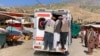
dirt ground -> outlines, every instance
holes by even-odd
[[[23,43],[19,45],[5,48],[4,49],[0,49],[0,56],[33,56],[32,44],[32,40],[28,41],[23,41]]]
[[[84,46],[80,43],[80,39],[73,39],[73,43],[72,44],[69,48],[69,55],[68,53],[66,54],[54,53],[40,52],[34,52],[34,50],[32,48],[32,40],[27,41],[23,41],[23,43],[19,45],[5,48],[4,49],[0,49],[0,56],[90,56],[86,54],[85,51],[87,51],[87,48],[83,47]],[[100,56],[100,49],[95,49],[93,55],[91,56]]]
[[[84,44],[80,43],[81,42],[80,38],[76,39],[73,39],[73,42],[69,49],[70,55],[71,56],[100,56],[100,49],[94,49],[93,55],[87,55],[87,48],[84,47]]]

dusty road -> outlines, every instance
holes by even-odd
[[[83,51],[87,51],[87,48],[83,47],[81,43],[80,44],[80,39],[73,39],[73,42],[69,49],[69,54],[65,54],[65,55],[58,53],[52,53],[38,52],[34,52],[34,50],[32,48],[32,40],[27,41],[23,41],[25,42],[20,45],[15,46],[11,47],[3,48],[5,49],[0,49],[0,56],[89,56]],[[95,48],[94,53],[92,56],[100,56],[100,49],[96,50]]]
[[[0,56],[33,56],[32,43],[32,41],[23,41],[25,42],[20,45],[9,47],[2,49],[0,49]]]
[[[25,42],[20,45],[9,47],[2,49],[0,49],[0,56],[67,56],[62,54],[56,53],[55,54],[53,53],[40,52],[34,52],[34,50],[32,48],[32,40],[28,40],[30,41],[23,41]]]
[[[79,38],[77,39],[73,39],[73,42],[69,49],[70,56],[100,56],[100,49],[94,49],[93,55],[87,55],[86,51],[87,53],[87,48],[86,48],[83,46],[85,45],[80,43],[80,39]]]

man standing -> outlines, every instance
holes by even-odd
[[[99,31],[97,29],[95,40],[95,48],[98,48],[99,42]]]
[[[57,18],[59,19],[56,21],[54,33],[54,46],[53,44],[54,48],[53,46],[54,50],[56,50],[57,45],[60,39],[60,35],[62,23],[62,19],[61,16]]]
[[[61,50],[64,51],[65,50],[65,46],[68,34],[69,30],[69,23],[67,17],[63,18],[62,22],[61,33],[60,32],[61,36],[60,38],[61,46]],[[61,16],[61,18],[62,18],[62,17]]]
[[[86,40],[84,40],[86,32],[84,31],[86,30],[82,30],[80,35],[81,39],[81,43],[84,44],[82,43]]]
[[[90,30],[88,29],[86,29],[86,32],[84,40],[85,47],[87,47],[88,43],[87,41]]]
[[[91,26],[90,31],[88,37],[88,41],[87,39],[88,43],[88,53],[90,56],[93,52],[94,45],[95,41],[95,37],[94,33],[95,33],[92,27]]]
[[[52,50],[53,46],[53,35],[54,31],[55,21],[54,22],[55,18],[55,17],[50,18],[52,19],[47,20],[45,27],[44,42],[44,50],[46,50],[49,45],[49,50]]]

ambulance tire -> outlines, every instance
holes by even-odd
[[[69,55],[69,52],[67,51],[62,53],[64,55]]]
[[[78,36],[73,36],[71,37],[76,39],[77,37]]]

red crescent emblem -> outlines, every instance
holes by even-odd
[[[43,27],[43,21],[40,21],[40,25],[39,23],[40,27]]]

